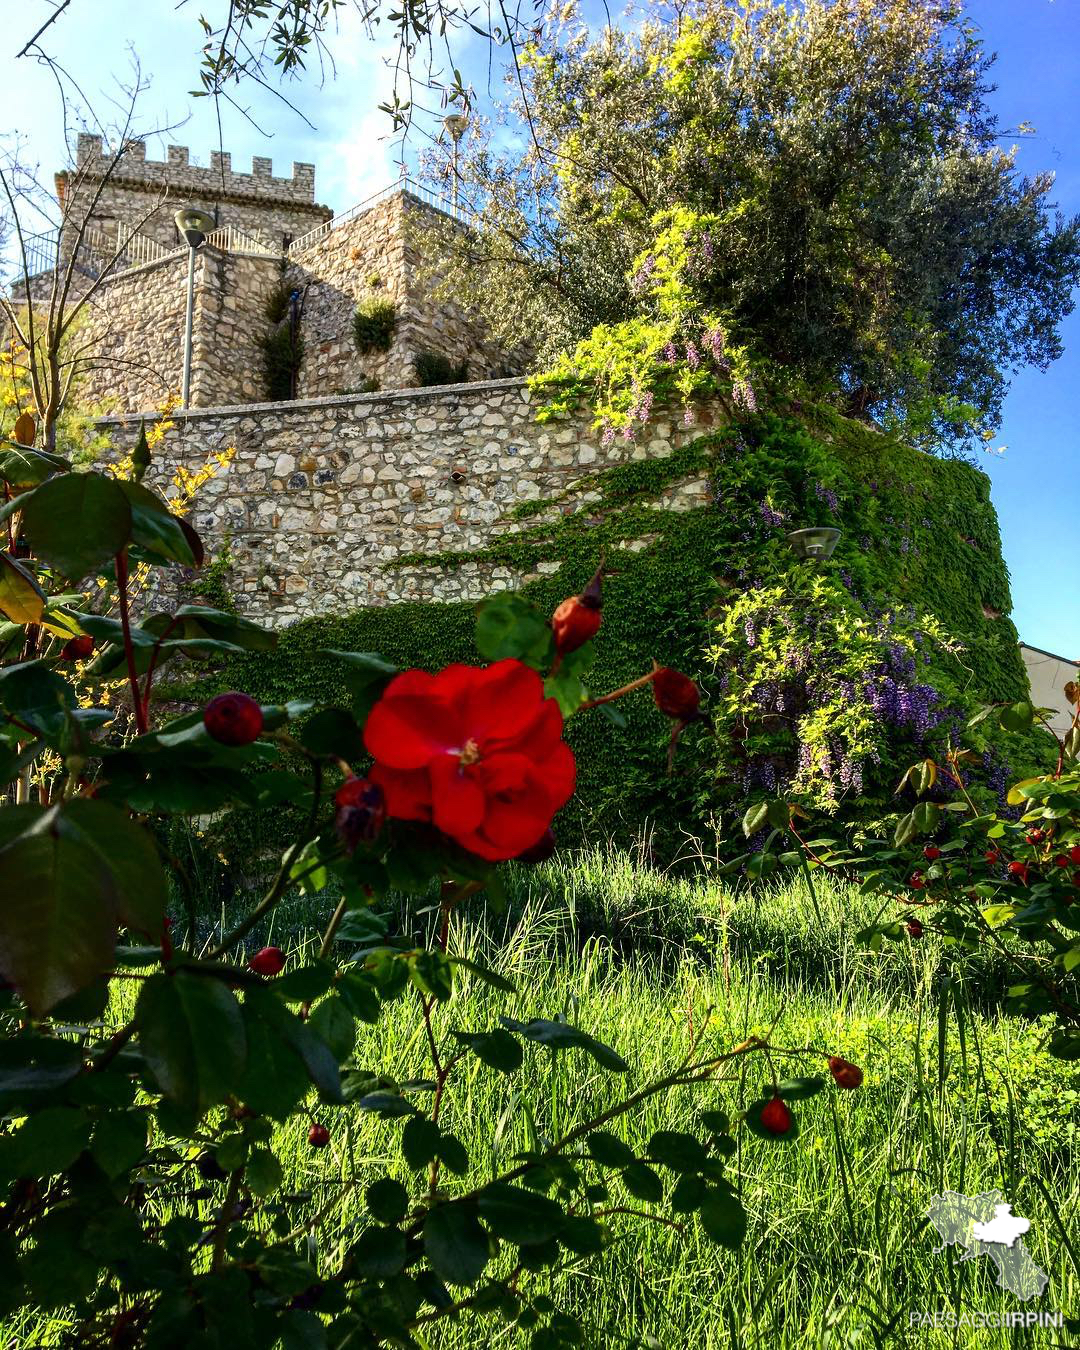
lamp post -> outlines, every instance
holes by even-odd
[[[191,375],[194,290],[195,254],[205,241],[207,235],[215,228],[216,222],[209,214],[195,208],[185,208],[175,213],[174,219],[177,229],[184,238],[189,250],[188,261],[183,371],[182,382],[182,408],[187,409],[189,404]]]
[[[468,124],[468,112],[448,114],[443,120],[443,125],[453,142],[452,163],[452,185],[451,198],[453,216],[457,218],[458,192],[458,158],[459,144]]]
[[[796,556],[816,561],[824,561],[831,557],[840,538],[841,530],[831,527],[811,527],[789,532],[785,537]]]

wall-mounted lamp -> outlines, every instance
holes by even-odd
[[[800,557],[817,561],[824,561],[831,557],[841,536],[840,530],[832,527],[813,527],[791,531],[785,536],[793,552]]]
[[[191,375],[195,253],[216,226],[215,218],[196,208],[183,208],[174,214],[175,225],[187,244],[189,249],[187,283],[184,352],[182,383],[182,406],[185,410],[189,404]]]

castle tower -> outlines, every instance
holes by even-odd
[[[78,137],[76,168],[56,175],[57,196],[63,206],[73,191],[90,210],[90,226],[108,237],[116,237],[118,227],[132,229],[169,249],[182,247],[172,217],[179,208],[193,205],[211,214],[219,226],[231,226],[281,253],[289,242],[333,217],[330,208],[315,203],[315,165],[294,162],[291,179],[274,177],[270,158],[253,157],[251,173],[233,171],[229,152],[211,152],[209,168],[191,165],[188,147],[168,146],[166,161],[147,160],[145,142],[134,140],[125,145],[110,173],[116,151],[105,150],[100,136],[83,134]]]

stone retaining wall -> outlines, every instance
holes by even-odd
[[[214,452],[235,445],[237,453],[229,467],[202,489],[191,518],[214,554],[227,540],[233,562],[228,583],[244,615],[280,626],[315,614],[338,613],[410,599],[467,600],[529,579],[504,566],[474,560],[452,570],[437,564],[392,566],[402,554],[480,551],[502,533],[535,525],[537,516],[518,523],[507,518],[516,504],[552,499],[552,514],[587,509],[598,494],[587,491],[562,504],[555,501],[567,486],[600,469],[627,460],[662,457],[702,429],[659,419],[645,444],[602,446],[584,417],[538,425],[525,381],[514,379],[430,389],[246,407],[197,410],[177,415],[149,481],[168,482],[178,462],[197,469]],[[672,510],[687,510],[709,501],[708,482],[699,477],[668,487],[658,501]],[[137,415],[123,421],[102,420],[118,448],[129,449],[138,430]],[[559,563],[540,563],[540,571],[557,572]],[[643,547],[645,541],[627,541],[626,547]]]

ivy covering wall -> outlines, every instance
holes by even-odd
[[[698,677],[718,714],[716,724],[689,728],[670,777],[664,770],[669,725],[644,690],[620,702],[627,726],[619,729],[594,712],[572,720],[569,735],[579,760],[579,794],[559,824],[565,842],[613,836],[627,842],[651,825],[657,851],[670,856],[686,833],[707,831],[710,817],[744,802],[746,783],[731,773],[732,719],[720,710],[731,703],[729,673],[714,662],[718,631],[731,607],[772,587],[794,589],[822,580],[879,620],[883,631],[901,620],[913,629],[924,615],[950,638],[944,649],[928,639],[920,676],[961,712],[983,702],[1026,697],[1027,684],[1009,611],[1009,587],[987,476],[964,462],[932,458],[825,409],[793,407],[785,417],[761,415],[705,435],[664,459],[629,462],[585,479],[567,494],[601,494],[548,524],[535,521],[552,503],[529,503],[515,509],[518,527],[477,557],[528,573],[539,561],[560,560],[561,571],[528,584],[527,593],[545,612],[586,584],[602,555],[606,561],[604,620],[590,682],[594,693],[620,686],[647,671],[653,658]],[[436,669],[451,661],[475,661],[472,605],[406,603],[301,623],[282,632],[276,653],[232,659],[213,679],[214,688],[240,688],[268,703],[305,696],[347,702],[343,669],[327,649],[374,650],[403,667]],[[901,729],[846,801],[865,812],[885,803],[896,781],[895,766],[910,762],[918,738]],[[790,528],[828,524],[843,531],[836,555],[827,565],[798,562],[784,538]],[[713,501],[704,508],[672,512],[655,501],[666,488],[696,475],[708,475]],[[249,851],[255,838],[270,846],[266,824],[236,822],[225,851]],[[1010,758],[1032,755],[1031,741],[1004,748]],[[444,555],[434,561],[455,567],[465,556]]]

